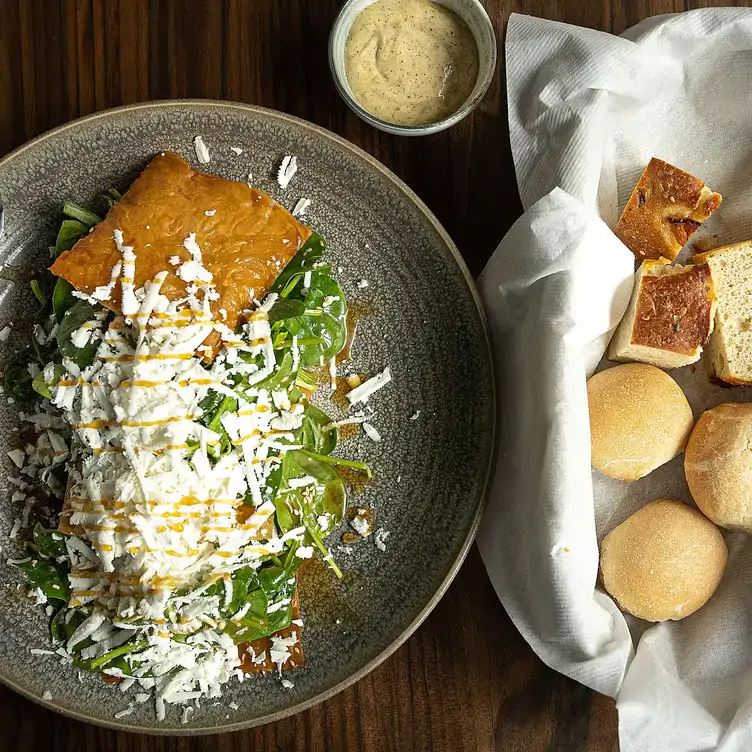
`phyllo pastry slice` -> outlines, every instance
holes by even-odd
[[[65,279],[76,289],[92,296],[106,307],[121,313],[123,247],[129,247],[136,258],[133,289],[137,290],[161,272],[168,272],[160,292],[172,301],[182,299],[204,282],[207,271],[218,294],[211,306],[213,315],[233,329],[253,299],[261,300],[282,270],[311,235],[311,230],[265,193],[246,184],[196,172],[177,154],[165,153],[152,160],[121,200],[114,205],[104,220],[70,250],[62,253],[51,267],[52,273]]]

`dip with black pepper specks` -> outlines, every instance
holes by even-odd
[[[435,123],[455,113],[468,98],[475,84],[479,68],[478,50],[471,31],[465,22],[454,12],[432,0],[376,0],[355,18],[345,46],[345,60],[347,80],[354,96],[365,110],[382,120],[395,124],[411,126]]]

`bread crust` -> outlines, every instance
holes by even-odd
[[[608,357],[613,360],[646,362],[662,368],[675,368],[698,361],[713,328],[715,308],[715,297],[710,267],[706,264],[694,266],[670,266],[654,261],[646,261],[638,271],[630,305],[609,346]]]
[[[626,481],[635,481],[679,455],[684,449],[693,425],[692,411],[681,389],[669,375],[654,366],[641,363],[630,363],[602,371],[587,381],[587,389],[590,413],[591,445],[591,461],[593,466],[607,476]]]
[[[752,403],[730,403],[720,405],[703,413],[690,436],[685,457],[685,473],[690,492],[700,510],[716,524],[728,529],[752,532]]]
[[[745,301],[739,301],[740,290],[747,290],[752,283],[749,266],[734,272],[727,270],[734,266],[734,254],[752,253],[752,241],[744,241],[696,254],[690,259],[691,263],[708,265],[713,276],[717,307],[714,326],[706,351],[707,359],[716,378],[732,386],[752,386],[752,368],[747,357],[740,357],[740,353],[746,352],[747,345],[742,352],[738,348],[740,339],[745,340],[752,336],[749,332],[749,310],[743,310]],[[747,347],[752,347],[751,339]]]
[[[640,262],[646,259],[673,261],[702,222],[709,218],[722,202],[721,195],[710,190],[703,181],[653,156],[640,178],[624,210],[614,231]]]
[[[655,500],[639,510],[609,533],[602,542],[600,566],[604,588],[615,599],[622,610],[651,622],[684,619],[706,603],[718,587],[726,567],[728,554],[726,543],[717,527],[692,506],[678,500]]]

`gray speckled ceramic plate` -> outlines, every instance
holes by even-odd
[[[156,723],[152,701],[136,705],[133,713],[117,721],[114,717],[133,697],[49,655],[32,655],[29,650],[50,648],[46,615],[18,589],[22,577],[4,561],[20,554],[21,544],[6,537],[19,511],[6,484],[0,499],[0,680],[34,700],[76,718],[108,726],[153,733],[204,733],[230,730],[278,719],[330,696],[361,677],[397,648],[416,628],[440,598],[462,562],[478,525],[493,450],[494,387],[484,318],[468,272],[452,242],[431,213],[407,187],[370,156],[329,132],[283,114],[238,104],[200,101],[175,101],[125,107],[84,118],[47,134],[0,160],[0,193],[6,209],[5,234],[0,241],[0,327],[13,323],[12,337],[0,346],[0,362],[5,362],[27,340],[34,304],[26,280],[46,263],[64,198],[85,203],[112,186],[125,189],[153,155],[164,150],[176,151],[197,167],[193,138],[202,135],[211,153],[211,162],[200,169],[243,181],[252,172],[253,182],[290,208],[303,196],[312,200],[305,220],[327,239],[338,276],[351,300],[366,300],[375,312],[360,322],[352,367],[371,374],[390,364],[395,380],[371,400],[383,441],[378,445],[363,437],[342,444],[341,452],[368,459],[375,471],[374,481],[350,501],[374,507],[377,526],[389,531],[385,553],[377,550],[372,537],[353,545],[350,555],[337,549],[339,532],[329,537],[345,575],[339,582],[322,566],[303,568],[300,591],[305,624],[302,640],[308,666],[285,674],[295,685],[286,690],[276,675],[253,675],[243,683],[229,682],[220,701],[204,701],[186,726],[180,723],[180,708],[171,707],[164,723]],[[0,408],[0,462],[4,478],[14,471],[5,451],[18,416],[4,401]],[[287,189],[281,192],[273,176],[284,154],[297,154],[299,170]],[[360,279],[369,280],[367,289],[356,286]],[[47,689],[53,699],[41,699]]]

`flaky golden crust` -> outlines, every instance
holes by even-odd
[[[640,262],[647,259],[672,261],[701,224],[721,205],[722,197],[705,186],[703,181],[661,160],[654,157],[645,169],[626,206],[614,231]]]
[[[249,306],[251,296],[261,299],[284,267],[311,234],[310,229],[300,223],[284,208],[263,192],[248,185],[196,172],[178,154],[166,153],[154,158],[124,196],[93,231],[60,256],[51,267],[52,273],[69,281],[76,289],[89,293],[109,282],[112,269],[121,258],[114,241],[114,230],[122,230],[124,244],[135,247],[136,259],[134,284],[137,289],[161,271],[169,272],[161,290],[171,301],[185,296],[187,283],[177,275],[178,266],[169,262],[175,255],[183,262],[192,258],[182,243],[194,232],[203,255],[203,264],[212,274],[220,298],[211,305],[214,312],[223,309],[227,312],[226,324],[233,329],[241,312]],[[120,285],[116,285],[109,300],[102,304],[116,311],[120,308]]]

